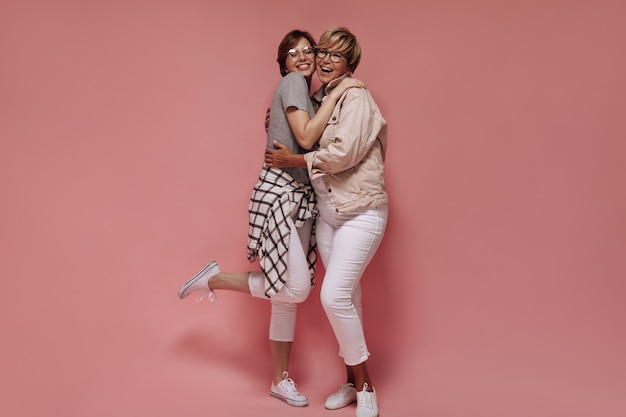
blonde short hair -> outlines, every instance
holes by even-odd
[[[318,45],[318,49],[327,49],[340,53],[346,58],[348,68],[352,73],[356,70],[361,58],[361,47],[355,35],[350,32],[346,27],[335,27],[327,30],[321,35]]]

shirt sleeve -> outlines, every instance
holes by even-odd
[[[328,146],[306,154],[304,156],[311,179],[327,174],[333,174],[341,172],[356,166],[367,154],[377,138],[378,129],[374,129],[375,119],[373,114],[374,110],[368,97],[369,93],[363,89],[350,89],[345,93],[345,98],[340,100],[341,109],[334,135],[329,140]]]
[[[283,111],[285,111],[290,107],[295,107],[300,110],[308,111],[310,99],[309,96],[309,88],[305,79],[300,73],[293,72],[286,75],[283,79],[283,84],[280,95]]]

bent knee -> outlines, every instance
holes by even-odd
[[[340,310],[343,308],[349,308],[352,304],[351,297],[350,299],[349,295],[345,296],[332,291],[320,291],[320,300],[323,307],[325,311],[333,311]]]
[[[305,301],[309,296],[311,291],[311,287],[307,287],[306,289],[303,289],[295,293],[294,294],[294,302],[297,303],[301,303]]]

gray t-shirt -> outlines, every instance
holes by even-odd
[[[308,151],[299,146],[287,120],[286,113],[287,108],[294,107],[308,112],[312,118],[315,114],[313,104],[309,96],[309,88],[305,79],[300,73],[292,72],[284,76],[278,86],[274,95],[270,111],[270,119],[268,128],[267,143],[267,147],[274,148],[273,141],[275,140],[287,146],[291,152],[301,154],[305,153]],[[303,168],[281,168],[296,180],[305,184],[309,184],[309,179],[307,169]]]

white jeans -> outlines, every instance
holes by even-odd
[[[328,200],[328,195],[316,187],[318,209],[320,213],[316,223],[316,241],[326,271],[321,288],[321,301],[339,345],[339,353],[346,365],[353,366],[364,362],[369,356],[363,330],[360,280],[368,264],[373,257],[383,237],[386,225],[388,210],[387,205],[357,211],[349,213],[337,214]]]
[[[271,313],[269,333],[269,338],[274,341],[289,342],[293,341],[295,332],[297,304],[306,300],[311,290],[311,279],[307,256],[313,220],[309,220],[298,229],[290,218],[288,219],[291,229],[289,244],[287,274],[285,285],[276,294],[271,297]],[[265,278],[261,270],[249,273],[248,283],[252,296],[265,299]]]

